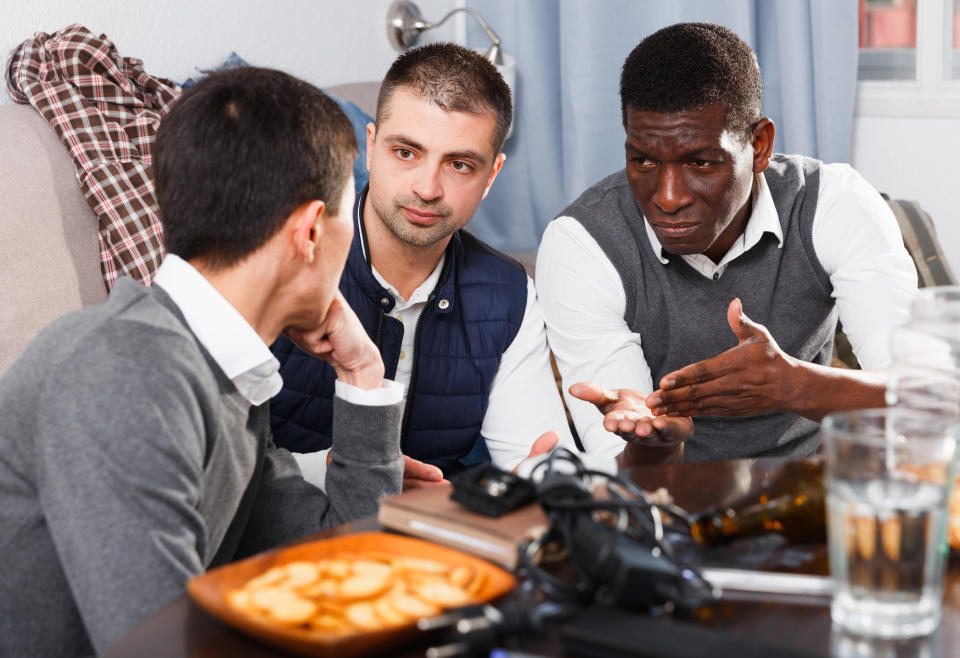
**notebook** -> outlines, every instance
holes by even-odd
[[[534,503],[497,518],[492,518],[471,512],[450,498],[452,486],[446,485],[413,490],[405,493],[389,496],[381,500],[377,519],[384,527],[430,540],[465,551],[515,570],[520,562],[520,550],[530,541],[540,536],[548,527],[548,520],[539,504]]]

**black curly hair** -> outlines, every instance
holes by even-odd
[[[621,73],[620,90],[623,123],[626,128],[627,109],[664,113],[681,112],[700,108],[719,102],[725,108],[727,129],[749,135],[761,117],[762,103],[762,80],[756,56],[750,46],[732,31],[720,25],[705,23],[680,23],[662,29],[650,35],[638,44],[626,59]]]

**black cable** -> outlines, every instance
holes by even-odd
[[[650,582],[672,602],[689,607],[713,595],[713,590],[696,567],[679,560],[665,535],[671,532],[689,533],[690,517],[686,512],[671,504],[655,503],[636,485],[617,476],[589,469],[570,451],[560,448],[533,469],[531,479],[545,469],[538,485],[538,499],[547,514],[550,525],[548,532],[524,552],[522,563],[526,575],[544,594],[556,600],[580,604],[590,601],[612,585],[603,579],[623,568],[624,556],[617,552],[624,549],[617,537],[626,537],[649,550],[654,570]],[[564,581],[538,566],[532,558],[548,544],[561,540],[568,550],[576,578],[573,584]],[[577,554],[575,532],[598,532],[590,554]],[[593,496],[588,484],[590,478],[603,480],[610,499],[598,500]],[[618,529],[597,519],[598,511],[618,514]],[[562,463],[568,464],[574,473],[564,472],[557,467]],[[670,582],[664,574],[678,575]],[[664,523],[664,513],[672,520]]]

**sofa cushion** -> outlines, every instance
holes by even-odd
[[[83,198],[70,157],[53,130],[35,109],[27,105],[0,105],[0,208],[0,376],[42,328],[62,314],[89,304],[106,301],[107,293],[100,267],[97,218]],[[379,86],[375,81],[330,87],[329,91],[344,101],[354,102],[361,108],[374,107]],[[351,116],[359,139],[364,126],[364,113],[358,109]],[[360,156],[365,157],[365,142],[361,142]]]
[[[39,330],[61,314],[88,304],[106,301],[107,293],[100,267],[97,218],[84,200],[68,153],[46,121],[31,106],[21,105],[0,105],[0,216],[0,349],[0,374],[4,372]]]

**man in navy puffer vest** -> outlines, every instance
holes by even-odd
[[[501,151],[512,113],[510,90],[492,64],[472,51],[452,44],[432,44],[403,53],[387,72],[378,97],[376,124],[367,127],[367,164],[371,183],[357,198],[354,239],[339,289],[381,351],[388,378],[407,386],[401,446],[405,456],[405,487],[434,484],[473,461],[492,458],[500,467],[513,468],[526,456],[547,451],[559,441],[569,447],[574,446],[550,367],[544,327],[532,283],[520,265],[462,230],[498,174],[505,158]],[[271,348],[281,363],[284,388],[270,404],[275,443],[294,452],[307,480],[322,485],[330,445],[332,398],[336,373],[325,363],[281,337]],[[309,337],[297,336],[299,345],[311,345]]]

